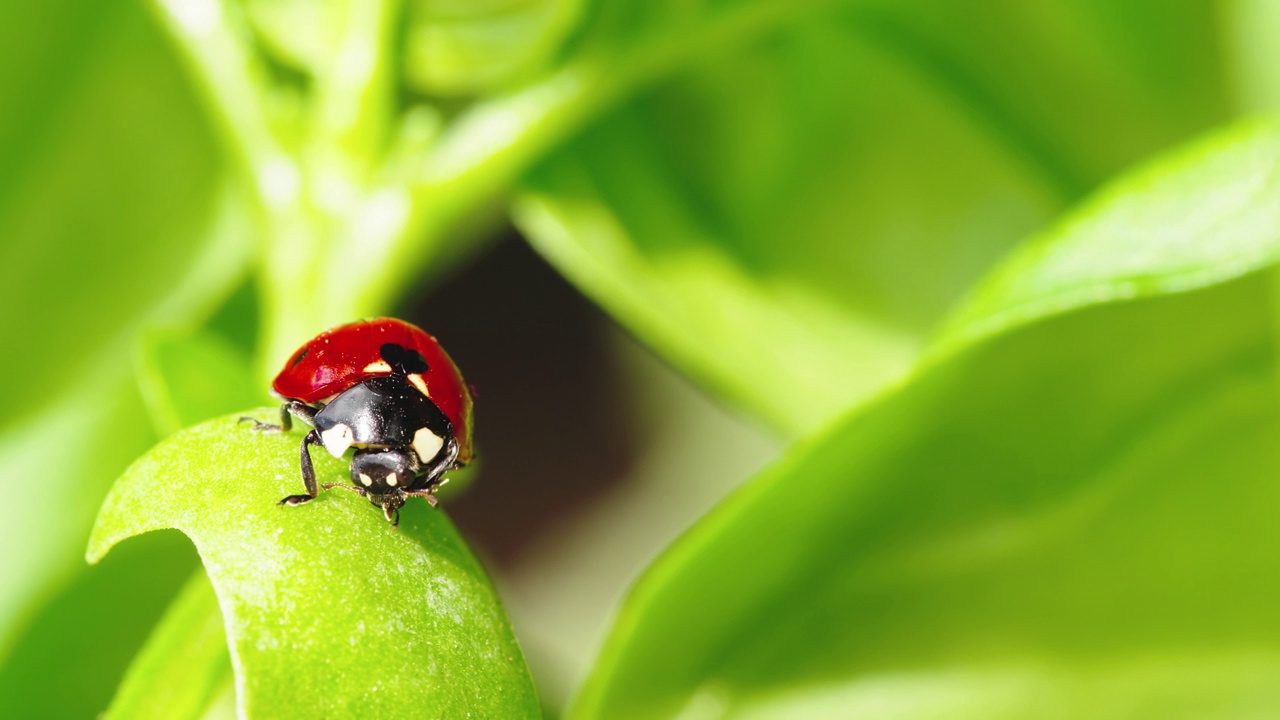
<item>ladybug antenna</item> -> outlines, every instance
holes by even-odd
[[[419,374],[426,373],[428,369],[428,364],[419,351],[407,349],[397,344],[387,343],[381,346],[380,355],[391,367],[394,374],[403,375]]]

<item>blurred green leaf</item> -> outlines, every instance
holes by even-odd
[[[255,37],[260,40],[269,51],[286,64],[309,75],[314,74],[331,59],[341,38],[342,27],[339,23],[341,16],[335,10],[341,3],[307,0],[244,0],[240,3],[244,8],[246,17],[255,32]]]
[[[81,571],[59,592],[42,600],[37,609],[19,627],[0,665],[0,718],[94,718],[108,705],[125,671],[169,602],[198,563],[189,541],[175,533],[159,533],[127,546],[98,565]],[[30,505],[21,509],[49,526],[63,521],[56,513],[35,513]],[[28,536],[21,546],[39,549],[41,544]],[[74,692],[68,692],[68,678],[74,678]],[[11,576],[15,582],[26,579],[19,575]]]
[[[583,0],[407,0],[400,9],[403,37],[396,37],[397,69],[408,89],[431,95],[468,95],[497,90],[543,70],[582,13]],[[279,61],[310,76],[323,75],[341,47],[353,4],[344,0],[242,0],[246,15],[258,38]]]
[[[150,530],[175,526],[193,539],[209,574],[226,621],[242,712],[254,718],[310,718],[339,715],[378,717],[536,717],[540,713],[532,682],[491,584],[444,514],[415,501],[405,508],[399,531],[392,529],[376,508],[357,496],[336,490],[303,507],[278,507],[276,500],[301,488],[297,463],[299,434],[260,435],[229,416],[183,430],[157,446],[125,472],[107,497],[90,543],[89,556],[96,561],[117,541]],[[345,464],[316,452],[320,481],[349,482]],[[272,417],[276,409],[256,410],[259,417]]]
[[[266,392],[259,388],[251,369],[249,357],[233,344],[212,332],[177,333],[170,331],[158,331],[146,335],[139,343],[135,365],[141,391],[158,434],[164,436],[190,425],[261,401]]]
[[[0,483],[6,499],[0,505],[0,576],[6,580],[0,587],[0,654],[7,654],[22,624],[33,616],[37,601],[48,598],[83,567],[80,551],[95,511],[111,480],[102,473],[123,468],[155,439],[131,380],[121,368],[108,366],[72,385],[56,405],[20,426],[0,434],[0,463],[5,468],[4,483]]]
[[[1221,117],[1223,102],[1200,69],[1170,92],[1133,92],[1129,83],[1155,82],[1185,64],[1188,51],[1208,68],[1215,62],[1201,7],[1148,7],[1146,17],[1162,29],[1136,45],[1119,31],[1135,20],[1128,12],[1088,3],[920,4],[836,3],[804,5],[757,2],[662,7],[667,11],[610,8],[597,23],[625,36],[681,37],[689,28],[731,26],[748,10],[759,27],[729,43],[685,56],[673,75],[589,128],[528,178],[515,219],[541,253],[624,324],[705,384],[777,427],[792,433],[815,427],[906,373],[939,321],[977,278],[1018,240],[1045,223],[1070,201],[1127,163]],[[646,47],[658,61],[671,48],[652,40]],[[1063,26],[1097,31],[1080,37],[1062,33]],[[1000,31],[972,33],[988,21]]]
[[[1280,253],[1280,126],[1273,119],[1238,126],[1171,155],[1109,186],[1049,231],[1022,246],[978,285],[968,300],[949,321],[934,351],[943,350],[1052,315],[1092,305],[1193,289],[1235,277],[1273,262]]]
[[[188,243],[204,250],[180,278],[168,279],[181,287],[130,321],[105,348],[85,351],[91,362],[65,378],[43,375],[60,367],[58,362],[36,363],[24,376],[23,388],[43,385],[42,405],[29,412],[24,422],[0,431],[0,461],[9,469],[8,482],[0,483],[10,500],[0,504],[0,574],[8,580],[0,588],[0,656],[35,599],[46,593],[57,593],[57,586],[82,570],[81,550],[96,511],[113,477],[157,439],[128,361],[131,334],[152,323],[169,325],[192,321],[229,284],[244,262],[243,244],[222,233],[228,226],[217,221],[208,237],[195,237]],[[41,329],[40,348],[75,347],[77,324],[57,323]],[[46,482],[34,484],[26,478],[48,475]],[[238,205],[222,209],[239,218]],[[130,276],[122,274],[117,279],[124,284]]]
[[[204,572],[197,571],[172,606],[130,669],[105,716],[105,720],[200,720],[217,694],[233,677],[222,619],[213,590]]]
[[[582,0],[408,0],[404,68],[406,81],[415,88],[433,94],[467,94],[499,88],[522,76],[528,76],[541,69],[557,49],[581,12]]]
[[[1280,28],[1280,6],[1266,0],[1234,0],[1223,4],[1224,45],[1230,65],[1229,69],[1235,102],[1245,112],[1273,112],[1280,109],[1280,74],[1277,70],[1280,51],[1273,39]]]
[[[5,426],[25,417],[72,377],[92,373],[106,351],[122,351],[125,334],[178,291],[190,296],[205,283],[189,284],[192,265],[210,259],[209,219],[213,201],[220,199],[218,156],[184,82],[141,8],[131,3],[110,3],[86,10],[80,3],[5,3],[0,12],[0,46],[9,47],[11,37],[23,36],[14,44],[28,50],[4,65],[28,67],[33,75],[8,72],[0,83],[0,106],[24,110],[0,114],[0,196],[0,286],[8,305],[22,311],[5,313],[3,330],[32,351],[0,355],[0,374],[26,379],[11,388]],[[207,261],[202,269],[205,279],[226,278],[226,269]],[[67,56],[44,65],[37,60],[54,51]],[[53,35],[36,42],[34,27],[47,27]],[[70,21],[57,16],[70,13],[87,17]],[[234,273],[244,260],[231,259]]]
[[[145,408],[126,365],[107,352],[108,363],[66,389],[57,403],[25,426],[0,435],[0,461],[19,479],[49,475],[43,483],[19,482],[7,491],[10,501],[0,506],[0,519],[6,539],[0,561],[7,582],[0,594],[0,618],[5,624],[4,652],[0,667],[0,717],[82,717],[102,711],[135,650],[195,561],[188,549],[163,544],[144,552],[135,548],[96,568],[84,568],[81,551],[96,509],[110,479],[104,475],[121,470],[168,428],[153,429],[155,408]],[[155,376],[139,380],[161,396],[176,417],[209,417],[211,407],[224,407],[228,397],[257,397],[249,383],[213,385],[208,364],[196,368],[182,348],[163,345],[158,334],[150,336],[158,357],[149,366]],[[74,673],[79,693],[60,693],[65,674]],[[191,383],[172,390],[157,375],[162,365],[177,383]]]
[[[1013,151],[1042,172],[1066,195],[1079,195],[1133,163],[1225,119],[1230,108],[1223,80],[1225,59],[1218,28],[1227,4],[1207,2],[1052,0],[1047,2],[922,0],[904,4],[891,0],[845,2],[846,14],[865,36],[914,68],[934,89],[963,103]]]
[[[652,567],[628,600],[573,717],[847,717],[852,713],[914,717],[1260,717],[1280,706],[1272,677],[1280,665],[1279,568],[1272,550],[1280,540],[1280,443],[1271,273],[1227,281],[1274,258],[1276,194],[1257,185],[1274,182],[1275,126],[1232,132],[1120,183],[1010,264],[1018,277],[1045,277],[1044,297],[1055,298],[1072,252],[1113,273],[1115,288],[1141,276],[1142,301],[1068,293],[1034,324],[1031,314],[959,352],[938,354],[905,384],[801,446],[711,514]],[[978,292],[972,317],[996,315],[1000,296],[1020,307],[1035,287],[1012,292]],[[1198,258],[1179,243],[1189,236],[1224,239],[1201,245]],[[990,287],[1008,289],[1001,269]],[[1176,291],[1218,282],[1194,293]]]
[[[143,8],[132,3],[18,3],[0,4],[0,55],[6,68],[22,68],[0,76],[0,139],[0,296],[9,308],[0,327],[15,344],[0,360],[0,370],[12,379],[5,419],[0,424],[0,460],[8,470],[0,486],[7,498],[0,508],[0,653],[6,655],[28,621],[40,621],[35,604],[55,596],[82,569],[81,550],[96,510],[111,480],[155,440],[133,382],[128,361],[133,332],[152,323],[183,324],[204,312],[243,270],[247,260],[243,214],[234,192],[223,187],[218,157],[192,97]]]

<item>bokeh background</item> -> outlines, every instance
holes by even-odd
[[[134,539],[91,568],[82,557],[94,516],[113,479],[152,444],[189,423],[266,403],[267,379],[290,350],[319,329],[360,316],[394,313],[436,334],[476,387],[480,461],[447,492],[443,505],[494,577],[551,717],[560,715],[596,667],[582,716],[783,717],[1095,717],[1270,717],[1278,710],[1275,548],[1271,283],[1270,145],[1239,129],[1280,97],[1280,6],[1265,1],[1021,2],[448,0],[354,3],[287,0],[13,0],[0,7],[0,375],[8,380],[0,446],[0,717],[91,717],[106,707],[135,653],[198,562],[188,540],[173,531]],[[1096,274],[1096,298],[1041,293],[1055,309],[1017,323],[984,308],[1039,282],[1036,247],[1083,238],[1061,276]],[[757,599],[742,624],[796,615],[758,635],[716,626],[684,647],[680,608],[719,593]],[[690,570],[752,533],[793,554],[765,560],[758,584]],[[626,610],[618,605],[643,570],[736,487],[753,485],[678,545]],[[637,627],[657,623],[652,648],[611,626],[620,613]],[[827,507],[811,537],[793,534],[808,504]],[[1212,212],[1225,203],[1250,219],[1233,225]],[[778,520],[751,505],[765,495],[779,500]],[[638,682],[667,653],[675,670]],[[785,479],[814,478],[786,501]],[[1087,712],[1102,697],[1109,716]]]

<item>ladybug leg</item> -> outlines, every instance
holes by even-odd
[[[286,432],[292,429],[292,417],[296,416],[304,422],[310,425],[314,425],[314,417],[318,410],[300,401],[292,400],[281,405],[280,412],[280,424],[265,423],[254,418],[246,416],[239,417],[239,422],[251,421],[255,424],[252,429],[257,432]]]
[[[367,492],[364,488],[358,487],[344,483],[325,483],[320,486],[324,489],[342,488],[353,492],[363,497],[367,497]]]
[[[309,425],[314,426],[314,418],[318,411],[317,409],[305,403],[296,400],[292,400],[281,405],[280,416],[280,427],[282,431],[289,431],[292,425],[291,416],[296,417]]]
[[[432,507],[436,507],[438,503],[438,499],[434,495],[434,491],[440,485],[434,484],[427,488],[404,491],[404,495],[408,496],[424,498]]]
[[[300,455],[300,468],[307,494],[291,495],[280,500],[277,504],[295,506],[311,501],[318,496],[318,489],[316,475],[309,451],[309,446],[315,444],[322,444],[317,430],[312,429],[304,438],[301,444]]]

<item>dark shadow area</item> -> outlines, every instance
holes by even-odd
[[[478,475],[469,490],[444,502],[467,539],[500,565],[509,564],[533,538],[561,523],[586,502],[623,477],[633,461],[637,443],[607,343],[608,318],[545,263],[512,229],[489,252],[418,300],[403,315],[437,337],[477,391],[475,411]]]

